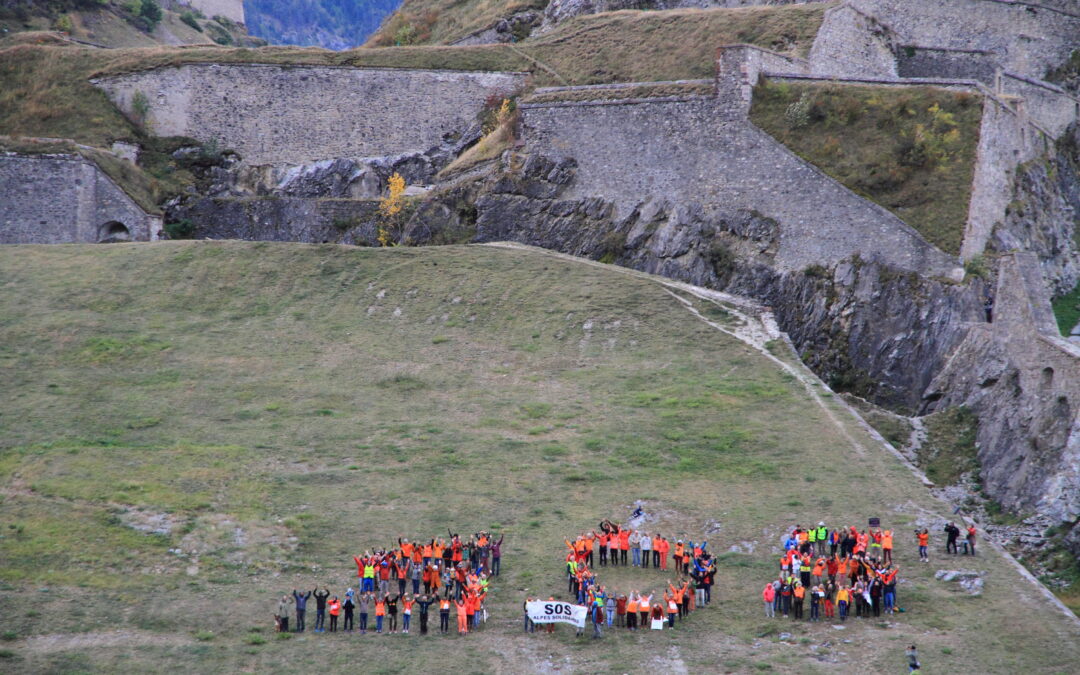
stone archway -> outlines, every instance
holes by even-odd
[[[110,221],[105,223],[98,228],[98,235],[97,239],[98,243],[107,243],[126,242],[131,240],[131,235],[127,226],[118,221]]]

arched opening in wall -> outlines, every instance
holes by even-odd
[[[1042,370],[1041,381],[1040,380],[1041,388],[1045,391],[1050,389],[1053,383],[1054,371],[1052,367],[1047,367]]]
[[[124,224],[118,221],[110,221],[100,226],[98,233],[98,243],[105,243],[126,242],[131,240],[130,230]]]

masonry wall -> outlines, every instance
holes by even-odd
[[[933,78],[978,80],[985,83],[990,83],[994,81],[997,68],[997,56],[990,52],[967,50],[959,50],[906,46],[900,46],[897,50],[897,72],[900,77],[909,78]]]
[[[1049,141],[1020,116],[989,97],[984,102],[979,141],[976,151],[976,161],[967,221],[964,238],[961,248],[961,256],[966,260],[983,253],[995,226],[1004,220],[1007,207],[1012,198],[1016,167],[1049,149]]]
[[[747,121],[725,118],[715,99],[704,97],[676,100],[522,105],[526,138],[530,151],[553,157],[572,157],[577,161],[576,177],[562,197],[568,199],[599,197],[614,203],[620,218],[648,204],[664,201],[752,210],[779,222],[780,242],[776,257],[778,269],[802,269],[812,264],[829,265],[858,254],[865,259],[879,261],[903,269],[944,276],[956,272],[956,261],[932,246],[890,212],[853,194]]]
[[[97,83],[121,109],[130,112],[136,91],[149,99],[148,125],[156,135],[187,135],[203,141],[215,140],[239,153],[248,165],[306,163],[335,157],[358,158],[429,150],[472,124],[490,94],[508,94],[524,84],[524,74],[508,73],[235,64],[196,64],[143,71],[102,79]]]
[[[897,44],[963,50],[978,50],[996,53],[1004,70],[1031,77],[1042,79],[1048,69],[1065,61],[1073,48],[1080,47],[1080,8],[1065,11],[1052,7],[1041,7],[1036,3],[1005,2],[993,0],[849,0],[846,4],[878,18],[894,34]],[[849,37],[842,30],[835,31],[828,13],[813,49],[819,49],[817,41],[834,42],[838,50]]]
[[[1024,253],[1004,257],[999,269],[993,323],[969,326],[966,339],[950,360],[949,365],[935,380],[927,392],[938,408],[964,404],[973,409],[979,417],[978,446],[982,482],[993,497],[1007,507],[1022,512],[1034,510],[1058,522],[1074,523],[1080,515],[1080,423],[1077,413],[1080,402],[1080,349],[1060,337],[1047,297],[1037,257]]]
[[[93,243],[101,240],[109,223],[121,223],[129,230],[131,239],[144,241],[156,239],[161,229],[161,218],[146,213],[94,164],[77,155],[58,155],[36,156],[5,154],[0,156],[0,228],[0,244],[32,243]]]

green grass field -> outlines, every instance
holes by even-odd
[[[708,672],[885,672],[902,669],[905,645],[918,643],[927,672],[1066,672],[1080,656],[1076,629],[989,547],[975,563],[986,572],[986,593],[977,599],[932,578],[935,570],[969,561],[918,565],[909,532],[921,523],[934,526],[949,513],[898,460],[875,445],[835,399],[766,356],[772,350],[793,370],[795,361],[774,344],[760,350],[721,331],[739,328],[735,313],[656,280],[536,252],[479,246],[380,250],[270,243],[163,242],[104,246],[12,246],[0,248],[0,670],[10,672],[209,672],[367,669],[371,672],[639,672],[656,669]],[[457,637],[311,635],[279,641],[270,631],[275,598],[291,588],[327,585],[338,594],[356,581],[351,555],[401,536],[429,537],[449,528],[466,533],[483,528],[506,533],[503,571],[490,598],[492,618],[480,634]],[[553,637],[520,633],[521,602],[526,595],[565,595],[561,540],[606,518],[624,519],[634,499],[645,499],[660,531],[685,539],[706,537],[721,559],[715,603],[674,632],[606,635],[603,641],[579,640],[564,626]],[[762,618],[758,596],[773,571],[779,534],[795,522],[863,523],[871,515],[898,530],[901,613],[890,621],[850,621],[844,629]],[[664,578],[655,571],[604,573],[615,589],[660,589]]]

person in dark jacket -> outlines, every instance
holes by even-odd
[[[957,554],[957,540],[961,530],[952,522],[950,522],[945,526],[944,530],[947,535],[947,540],[946,553],[950,553]]]
[[[310,591],[304,594],[300,594],[295,588],[292,593],[295,602],[296,614],[296,625],[295,632],[303,632],[305,628],[306,601],[312,596]]]
[[[312,592],[317,604],[316,611],[316,620],[314,632],[325,632],[326,603],[330,595],[328,588],[324,588],[324,591],[320,592],[315,588]]]
[[[492,562],[491,569],[493,576],[499,576],[500,572],[501,550],[501,545],[504,539],[504,535],[501,535],[499,540],[495,541],[493,537],[490,548]]]
[[[342,604],[343,614],[343,623],[342,630],[352,632],[354,628],[354,617],[355,605],[353,588],[348,588],[345,598]]]
[[[415,600],[419,608],[420,634],[425,636],[428,631],[429,607],[437,601],[437,596],[425,594],[420,596]]]

